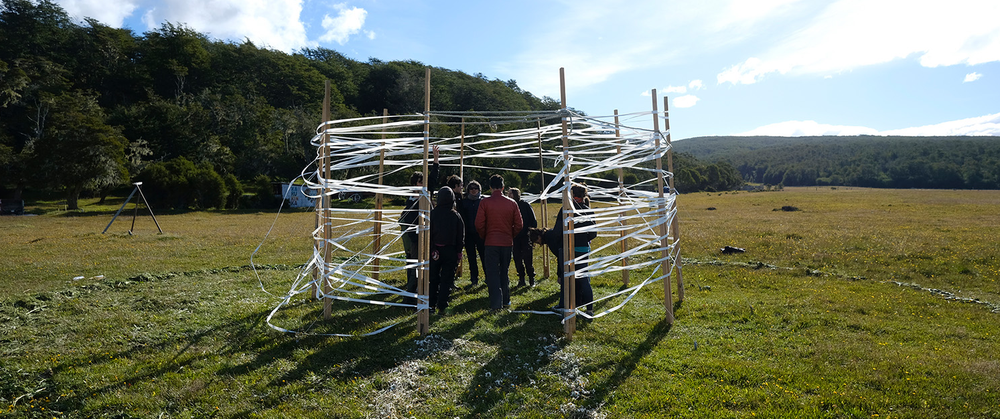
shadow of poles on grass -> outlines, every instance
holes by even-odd
[[[193,365],[198,361],[214,356],[214,354],[197,353],[193,351],[202,341],[215,335],[231,336],[233,340],[227,341],[223,348],[230,348],[225,352],[232,352],[232,347],[238,346],[251,335],[253,330],[261,328],[268,311],[259,311],[233,320],[224,324],[180,337],[162,339],[154,344],[135,344],[123,351],[93,355],[59,365],[50,369],[48,374],[53,377],[62,374],[78,374],[80,370],[99,368],[103,365],[121,359],[131,360],[139,365],[133,375],[117,377],[115,382],[92,388],[69,388],[59,390],[64,392],[57,400],[53,408],[66,411],[78,411],[84,408],[86,401],[94,395],[108,393],[142,383],[149,383],[172,372],[178,372]],[[152,365],[158,358],[156,354],[169,352],[177,350],[168,361]],[[143,362],[138,359],[149,359]],[[199,397],[193,393],[191,397]]]
[[[508,412],[493,411],[497,405],[507,400],[513,403],[518,403],[516,399],[508,400],[508,396],[536,384],[539,372],[552,362],[552,355],[569,343],[560,337],[562,328],[557,317],[518,314],[505,312],[498,314],[489,313],[482,316],[485,321],[491,321],[501,330],[498,334],[488,330],[478,331],[470,338],[497,347],[497,354],[479,369],[461,396],[461,402],[470,408],[467,416],[473,417],[488,416],[501,416]],[[544,306],[553,302],[556,297],[549,295],[522,305],[534,307]],[[522,404],[517,404],[515,408],[523,408]],[[522,289],[521,291],[512,294],[524,294]]]
[[[610,395],[630,377],[644,357],[650,354],[669,332],[672,327],[664,318],[654,325],[644,340],[640,343],[622,359],[609,361],[599,368],[614,366],[613,372],[602,382],[595,385],[591,399],[591,405],[596,406],[602,405]],[[676,303],[675,307],[680,307]]]

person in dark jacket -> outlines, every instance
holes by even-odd
[[[436,207],[430,213],[430,237],[431,247],[429,269],[430,267],[430,279],[429,302],[432,309],[436,307],[437,314],[444,315],[448,307],[451,289],[454,284],[456,268],[463,248],[465,232],[465,224],[454,206],[455,199],[453,189],[445,185],[438,191]]]
[[[530,286],[535,286],[535,273],[533,265],[533,253],[532,244],[528,237],[528,229],[537,227],[537,221],[530,204],[521,199],[521,194],[519,188],[510,188],[508,192],[508,196],[517,203],[522,218],[523,226],[521,232],[514,237],[513,248],[512,250],[514,263],[518,277],[518,287],[526,286],[525,277],[527,275],[529,279]]]
[[[417,233],[420,196],[412,196],[407,199],[399,221],[400,227],[403,231],[401,239],[408,265],[416,265],[418,257],[418,231]],[[438,147],[434,145],[434,161],[429,167],[429,182],[427,190],[432,192],[436,186],[436,182],[438,178],[439,166]],[[416,268],[410,268],[405,271],[407,276],[406,291],[413,293],[417,292],[417,273]],[[415,171],[410,175],[410,186],[424,186],[424,177],[422,171]],[[404,303],[411,304],[415,303],[415,299],[408,297],[404,299]]]
[[[532,229],[529,233],[529,239],[538,244],[545,243],[557,259],[557,280],[560,285],[559,298],[559,304],[552,309],[561,311],[564,307],[564,274],[563,245],[563,223],[562,210],[557,215],[554,228],[547,230]],[[575,209],[574,222],[574,230],[596,224],[593,220],[585,218],[592,213],[584,202],[587,195],[586,185],[574,184],[571,189],[573,204]],[[575,289],[576,308],[587,304],[587,311],[592,312],[593,292],[589,277],[576,274]],[[595,231],[581,233],[577,231],[574,235],[574,258],[578,259],[587,255],[590,251],[589,243],[598,235]],[[575,269],[579,271],[588,266],[585,258],[575,264]]]
[[[475,226],[476,217],[481,200],[482,202],[481,186],[477,181],[473,180],[467,186],[467,192],[465,198],[460,201],[458,205],[464,222],[466,227],[465,246],[466,254],[470,276],[470,286],[474,287],[478,285],[480,280],[479,271],[477,264],[477,259],[485,266],[485,245],[481,237],[479,236]]]

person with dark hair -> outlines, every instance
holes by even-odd
[[[446,180],[446,186],[452,189],[457,203],[461,196],[462,196],[463,184],[462,178],[457,175],[450,175]]]
[[[482,239],[476,230],[476,217],[480,203],[482,199],[481,190],[481,186],[477,181],[473,180],[467,186],[467,192],[465,198],[459,201],[458,205],[459,211],[465,223],[466,228],[465,247],[470,277],[470,287],[474,287],[478,285],[480,279],[477,263],[478,258],[485,267],[485,247]]]
[[[495,174],[490,179],[491,195],[480,203],[475,220],[476,229],[479,235],[483,239],[485,250],[485,262],[483,268],[486,279],[491,311],[497,311],[510,306],[509,279],[508,273],[512,254],[513,239],[522,229],[523,223],[518,206],[514,201],[503,195],[504,181],[501,175]]]
[[[412,196],[407,198],[399,221],[400,227],[403,231],[402,239],[404,250],[408,265],[416,265],[418,257],[418,236],[417,232],[420,196]],[[439,169],[439,151],[438,146],[433,146],[433,163],[428,167],[430,183],[427,190],[432,192],[436,186]],[[411,293],[417,291],[417,273],[416,268],[408,268],[406,272],[407,279],[406,290]],[[424,186],[424,179],[423,172],[418,170],[413,172],[410,177],[410,185],[416,187]],[[409,297],[404,299],[404,303],[412,304],[416,301]]]
[[[533,265],[533,253],[532,244],[528,237],[528,229],[537,227],[537,221],[530,204],[521,199],[521,194],[519,188],[510,188],[508,192],[510,198],[517,203],[523,222],[523,228],[514,238],[512,250],[514,263],[518,278],[518,287],[525,286],[525,276],[528,275],[530,286],[535,286],[535,273]]]
[[[436,207],[430,213],[430,240],[431,246],[429,267],[430,271],[429,286],[429,302],[432,311],[436,308],[438,315],[445,315],[448,307],[451,289],[454,283],[456,268],[461,256],[464,240],[465,226],[461,217],[454,207],[455,196],[452,188],[445,186],[438,191]]]
[[[533,229],[529,232],[530,240],[538,244],[546,244],[557,259],[557,280],[560,286],[559,297],[559,304],[552,309],[561,311],[564,307],[564,274],[563,241],[563,222],[562,211],[559,212],[553,229],[545,230]],[[587,195],[586,185],[574,184],[571,188],[571,193],[575,210],[574,221],[574,230],[597,224],[594,221],[586,218],[591,212],[585,202]],[[587,311],[592,313],[593,292],[589,277],[577,275],[575,283],[575,292],[576,308],[587,304]],[[574,258],[578,259],[590,252],[589,242],[598,236],[595,231],[582,233],[574,232]],[[577,271],[587,267],[586,258],[574,264]]]

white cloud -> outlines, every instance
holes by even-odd
[[[1000,113],[970,118],[930,125],[900,129],[881,131],[866,127],[821,124],[814,121],[789,121],[762,126],[747,132],[736,134],[742,136],[818,136],[829,135],[833,136],[868,135],[901,136],[1000,136]]]
[[[77,20],[81,21],[86,17],[93,18],[106,25],[114,27],[121,27],[127,17],[132,15],[139,5],[139,0],[55,0],[70,16]]]
[[[981,78],[982,74],[975,72],[973,72],[966,75],[963,82],[972,82],[977,80]]]
[[[367,15],[367,10],[356,7],[347,8],[346,4],[338,4],[333,7],[338,11],[336,18],[325,15],[322,21],[322,26],[326,32],[318,39],[322,42],[336,42],[343,46],[348,40],[350,36],[361,32],[363,26]],[[369,38],[373,38],[375,33],[369,32]]]
[[[673,99],[673,106],[677,108],[689,108],[694,106],[700,100],[697,96],[691,95],[684,95]]]
[[[792,20],[780,29],[786,35],[783,40],[718,74],[718,83],[749,84],[759,81],[768,73],[807,73],[827,75],[917,55],[922,66],[931,67],[965,64],[973,65],[1000,60],[1000,18],[1000,2],[993,0],[956,0],[943,3],[930,0],[907,1],[893,0],[837,0],[816,14],[804,7],[798,21],[806,22],[798,28]]]
[[[805,121],[789,121],[766,125],[744,133],[736,134],[743,136],[811,136],[834,135],[874,135],[878,133],[877,130],[865,127],[855,126],[848,126],[821,124],[811,120]]]
[[[279,0],[259,1],[237,0],[167,0],[159,2],[142,17],[148,29],[158,28],[163,22],[182,24],[217,39],[232,40],[249,39],[259,46],[290,52],[296,49],[316,45],[307,39],[305,28],[300,19],[303,0]]]
[[[687,92],[687,87],[685,86],[669,86],[663,89],[664,94],[665,93],[679,93],[683,94]]]
[[[1000,136],[1000,113],[999,113],[979,117],[969,118],[932,125],[885,131],[879,134],[886,135],[917,136],[934,136],[977,135]]]
[[[567,86],[576,91],[583,90],[611,79],[624,72],[653,68],[679,56],[687,46],[671,37],[672,34],[694,34],[686,30],[703,22],[700,18],[712,10],[703,10],[701,4],[681,5],[655,0],[633,1],[627,7],[605,0],[563,0],[556,2],[539,2],[541,8],[558,8],[558,12],[538,21],[525,21],[531,30],[512,32],[520,35],[503,41],[518,47],[521,51],[508,60],[495,62],[494,68],[505,77],[515,78],[521,87],[540,96],[559,97],[558,68],[566,68]],[[664,16],[669,16],[674,25],[664,25]],[[710,0],[714,2],[729,0]]]
[[[765,67],[765,63],[759,59],[751,56],[749,59],[728,69],[717,75],[717,79],[718,85],[727,82],[734,84],[753,84],[769,72],[776,71],[776,68],[772,68]]]
[[[692,90],[699,90],[703,88],[703,84],[702,80],[698,79],[694,80],[692,80],[688,85],[688,87]]]

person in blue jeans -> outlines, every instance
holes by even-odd
[[[504,179],[499,175],[494,173],[489,182],[492,192],[489,198],[483,199],[479,206],[475,221],[477,232],[483,240],[485,247],[485,262],[483,268],[486,278],[490,307],[493,312],[510,307],[509,277],[509,267],[512,256],[513,238],[522,230],[522,221],[519,208],[515,202],[504,195]]]
[[[470,277],[470,287],[475,287],[480,283],[479,267],[477,260],[485,267],[485,246],[483,241],[476,229],[476,217],[481,200],[482,202],[481,184],[474,180],[468,183],[465,196],[458,204],[460,214],[466,226],[465,247]]]
[[[522,287],[526,285],[524,277],[528,277],[530,286],[535,286],[535,271],[533,265],[533,252],[532,243],[529,239],[528,234],[529,229],[537,227],[537,221],[530,204],[521,199],[521,191],[517,188],[510,188],[508,192],[508,196],[517,203],[522,218],[523,224],[522,230],[514,237],[513,246],[513,259],[518,278],[517,286]]]

